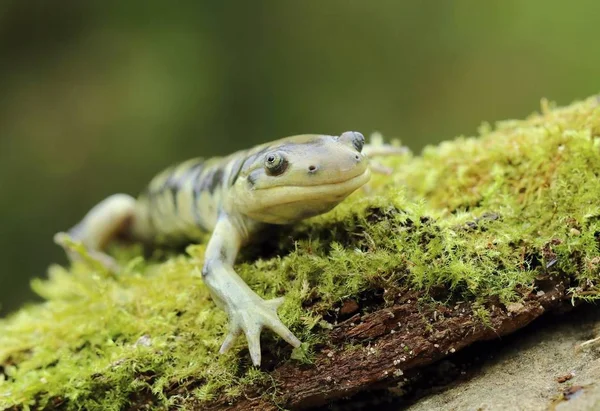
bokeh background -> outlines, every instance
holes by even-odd
[[[537,109],[543,96],[562,104],[600,92],[600,0],[408,1],[299,1],[261,0],[174,2],[132,1],[110,2],[72,0],[44,1],[1,0],[0,15],[0,310],[4,314],[35,298],[28,288],[31,277],[44,276],[49,263],[67,261],[52,241],[52,234],[73,225],[94,203],[115,192],[137,193],[156,172],[173,162],[199,155],[218,155],[283,136],[307,132],[336,134],[352,128],[367,133],[375,130],[403,140],[412,150],[462,134],[474,134],[480,122],[522,117]]]

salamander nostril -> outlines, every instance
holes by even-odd
[[[308,168],[309,172],[313,173],[317,171],[317,167],[314,165],[310,165]]]

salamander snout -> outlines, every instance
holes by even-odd
[[[323,139],[321,145],[315,147],[313,155],[308,161],[298,161],[297,164],[302,164],[302,170],[312,176],[313,182],[317,175],[323,178],[332,178],[339,179],[344,175],[350,175],[355,173],[364,171],[366,159],[362,152],[365,142],[365,138],[360,132],[348,131],[332,139],[331,137]]]
[[[364,137],[361,133],[354,131],[349,131],[342,133],[339,137],[339,141],[353,146],[358,152],[362,151],[365,141]]]

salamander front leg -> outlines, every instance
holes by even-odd
[[[246,337],[253,364],[258,367],[261,362],[260,333],[264,327],[271,329],[294,347],[300,346],[300,342],[278,317],[277,309],[283,301],[283,297],[265,301],[253,291],[249,287],[233,269],[233,263],[241,243],[240,235],[234,224],[226,217],[222,217],[217,224],[207,248],[204,266],[202,272],[203,280],[209,289],[216,304],[227,312],[229,320],[229,331],[220,349],[220,353],[226,352],[233,344],[237,336],[244,332]]]
[[[118,271],[119,267],[114,259],[102,251],[107,244],[117,235],[127,228],[134,215],[135,205],[136,200],[132,197],[124,194],[116,194],[105,199],[90,210],[82,220],[67,233],[59,232],[54,237],[54,242],[62,247],[71,261],[81,260],[81,256],[72,242],[81,243],[90,257],[102,265],[108,270],[114,272]]]

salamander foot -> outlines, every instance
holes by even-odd
[[[235,338],[243,332],[246,336],[252,361],[255,366],[259,366],[261,362],[260,333],[264,327],[269,328],[294,347],[299,347],[301,343],[287,327],[282,323],[277,314],[277,309],[283,302],[283,297],[275,298],[276,299],[253,301],[237,305],[228,310],[230,324],[228,333],[220,349],[220,353],[225,353],[233,344]]]

